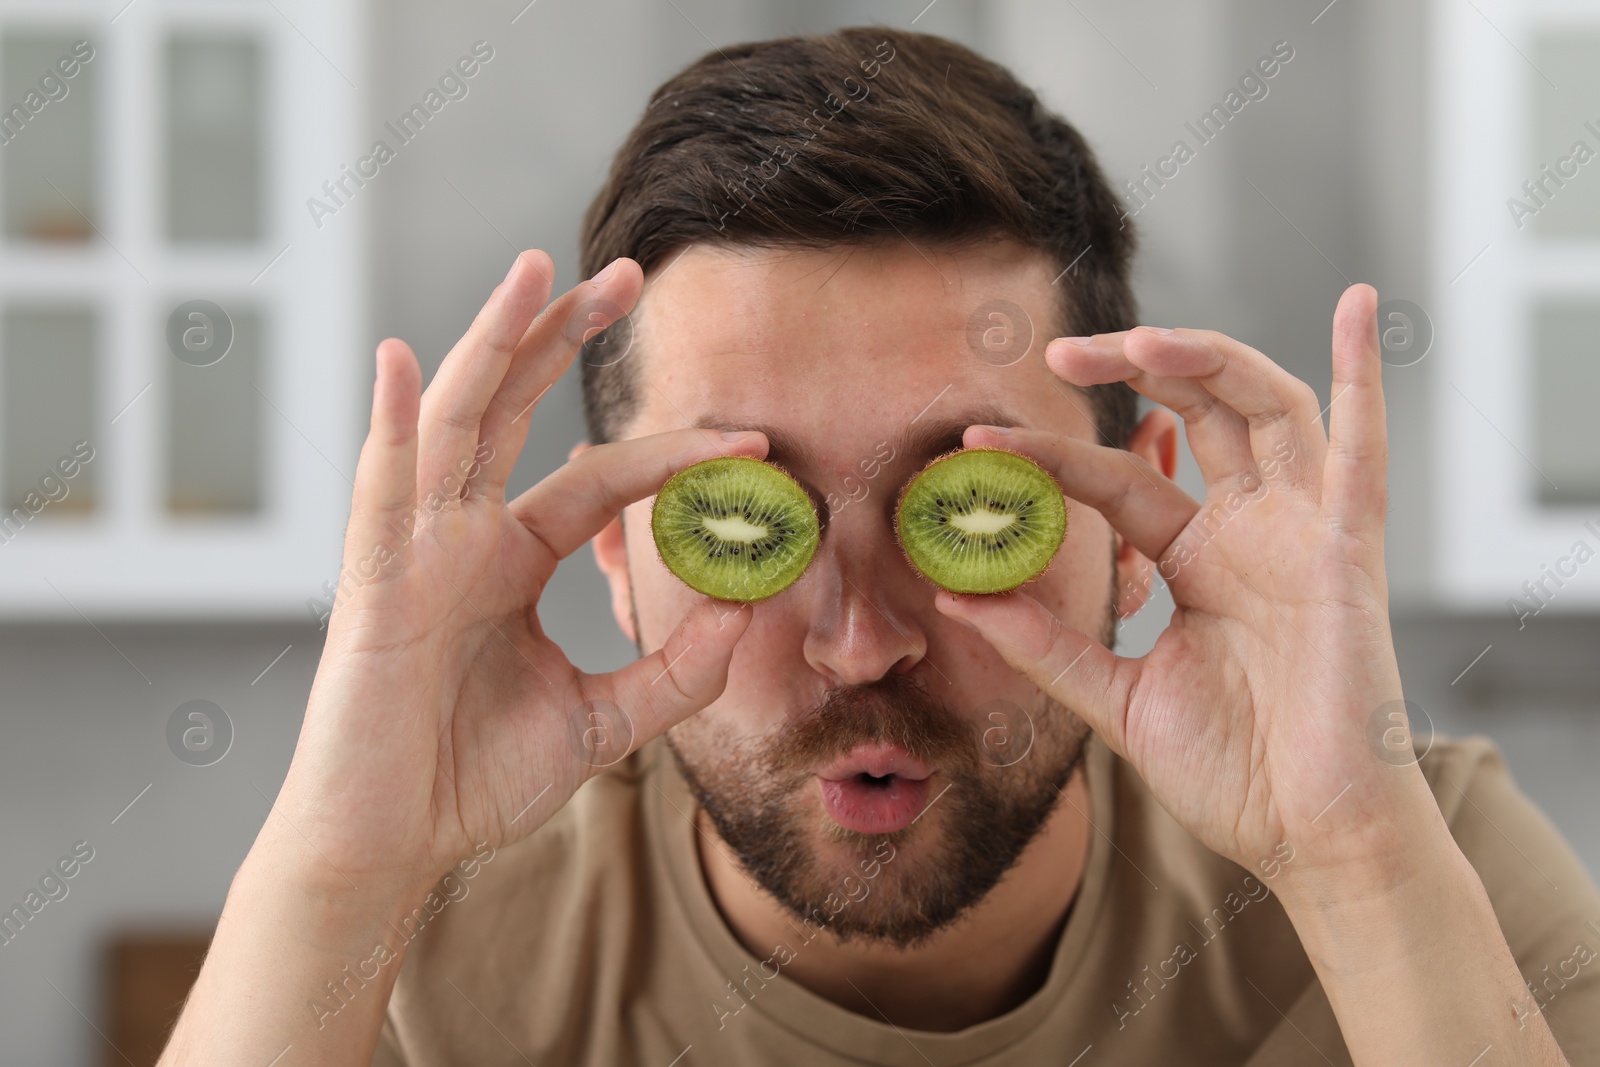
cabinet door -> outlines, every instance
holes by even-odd
[[[1473,6],[1439,1],[1432,10],[1437,32],[1435,101],[1439,112],[1433,224],[1437,339],[1431,369],[1435,383],[1438,551],[1435,586],[1444,603],[1467,609],[1577,611],[1600,605],[1600,573],[1580,578],[1585,561],[1600,554],[1600,451],[1592,434],[1600,399],[1600,4],[1485,1]]]
[[[361,5],[345,0],[277,0],[271,5],[138,0],[108,18],[103,5],[82,0],[8,0],[0,19],[0,389],[0,613],[12,617],[299,617],[335,576],[362,424],[360,385],[369,374],[360,321],[364,299],[363,202],[318,227],[304,205],[361,144]]]

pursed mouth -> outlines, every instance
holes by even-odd
[[[815,774],[825,781],[861,780],[863,784],[885,783],[895,778],[916,782],[924,781],[933,774],[932,769],[899,746],[883,744],[859,745],[845,756],[826,763],[816,769]]]
[[[899,746],[878,743],[858,746],[847,755],[819,767],[816,772],[823,806],[834,822],[847,829],[864,834],[892,833],[908,827],[918,819],[927,806],[933,770]]]
[[[842,779],[820,779],[819,786],[823,808],[833,821],[846,829],[864,834],[887,834],[906,829],[921,816],[928,806],[932,783],[927,779],[909,779],[896,774],[875,776],[864,773]]]

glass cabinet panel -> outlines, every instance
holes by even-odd
[[[1539,34],[1535,61],[1539,73],[1529,72],[1537,94],[1537,111],[1532,126],[1534,158],[1527,162],[1525,185],[1515,192],[1508,209],[1520,229],[1529,225],[1539,237],[1600,238],[1600,109],[1595,106],[1600,100],[1600,32],[1567,28],[1558,32],[1548,29]]]
[[[4,230],[7,238],[29,241],[87,241],[99,225],[95,175],[97,53],[90,39],[68,33],[41,34],[16,31],[6,33],[0,43],[0,106],[7,109],[0,119],[0,186],[4,191]]]
[[[16,517],[14,509],[23,507],[33,519],[92,511],[100,465],[93,460],[103,443],[94,432],[97,385],[97,330],[93,312],[86,307],[17,306],[6,308],[0,334],[0,425],[3,430],[3,494],[0,498],[8,518]]]
[[[251,242],[260,238],[263,177],[261,55],[257,42],[247,38],[181,36],[170,39],[166,48],[167,208],[168,237],[175,242]]]
[[[211,331],[206,342],[215,347],[191,361],[168,358],[168,509],[175,515],[250,513],[260,508],[262,460],[262,403],[254,383],[262,379],[262,321],[255,311],[234,308],[217,317],[214,312],[190,328]]]
[[[1600,401],[1600,300],[1548,300],[1536,308],[1534,328],[1537,465],[1554,486],[1538,478],[1541,503],[1563,505],[1600,503],[1600,447],[1594,434],[1596,406]]]

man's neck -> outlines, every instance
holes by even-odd
[[[983,900],[951,927],[923,944],[904,950],[854,941],[843,944],[823,930],[783,965],[783,974],[823,997],[850,1010],[900,1026],[931,1031],[955,1031],[993,1018],[1018,1006],[1045,983],[1067,913],[1081,883],[1088,850],[1092,813],[1082,765],[1068,784],[1066,796],[1015,865]],[[712,897],[734,936],[755,956],[767,959],[776,944],[795,946],[795,929],[787,912],[738,868],[703,811],[697,812],[699,861]]]

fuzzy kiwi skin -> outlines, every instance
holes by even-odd
[[[1065,507],[1065,495],[1054,475],[1034,458],[1016,450],[990,447],[976,448],[958,448],[934,457],[914,476],[905,483],[900,492],[895,511],[896,539],[908,564],[912,570],[930,584],[958,596],[1000,596],[1033,583],[1047,574],[1052,567],[1070,527],[1070,507]],[[1064,516],[1061,538],[1042,568],[1026,579],[1006,589],[986,591],[962,591],[946,589],[923,572],[906,550],[901,530],[901,518],[907,494],[925,472],[939,463],[956,455],[971,452],[998,452],[1021,458],[1040,470],[1063,496]]]
[[[814,559],[820,537],[820,519],[811,498],[787,470],[775,463],[750,457],[722,457],[718,459],[702,461],[683,468],[671,476],[658,492],[652,506],[651,522],[652,542],[662,565],[679,580],[697,592],[725,601],[739,603],[754,603],[769,599],[787,589],[802,577]],[[722,463],[730,460],[758,464],[776,472],[794,486],[798,498],[806,502],[808,520],[814,531],[810,551],[800,572],[787,583],[761,595],[736,595],[725,593],[710,593],[700,589],[674,568],[662,551],[656,520],[658,512],[655,505],[673,484],[708,463]]]

